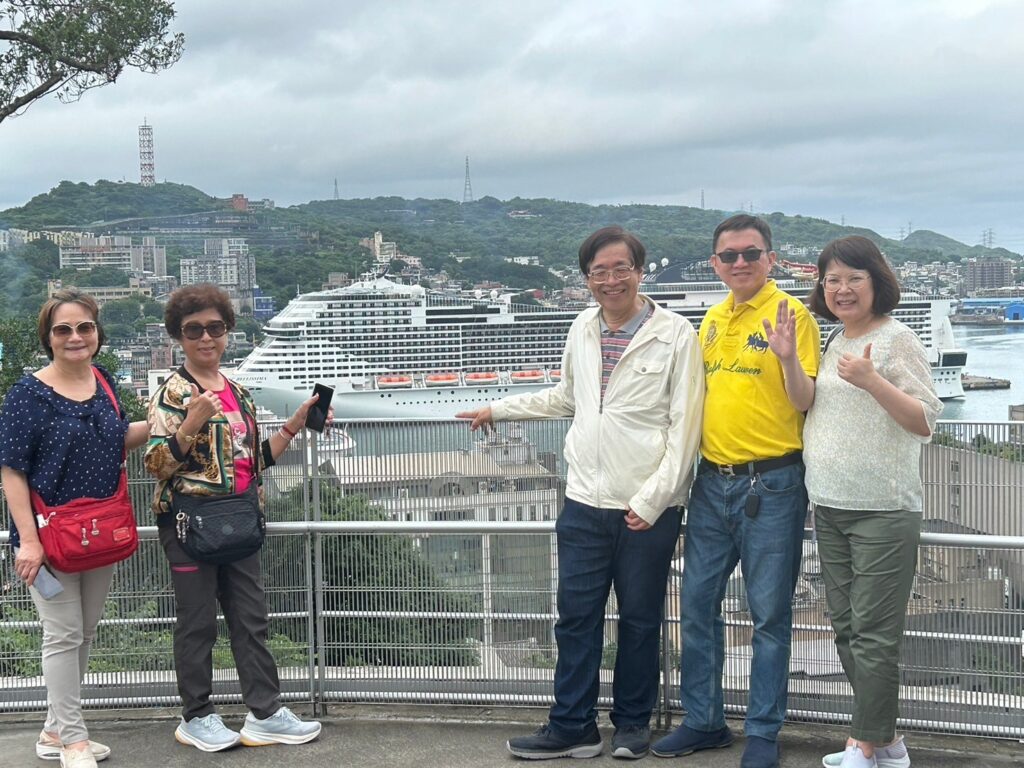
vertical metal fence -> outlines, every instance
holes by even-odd
[[[548,704],[552,694],[557,556],[553,531],[564,493],[565,468],[560,452],[568,422],[548,421],[506,425],[488,439],[471,436],[464,422],[353,423],[322,441],[299,440],[265,476],[271,532],[262,556],[271,620],[271,642],[286,699],[319,703],[347,701]],[[925,487],[925,528],[908,620],[902,670],[902,727],[1024,738],[1024,475],[1019,424],[943,422],[921,461]],[[169,574],[153,528],[145,528],[139,553],[119,567],[94,649],[84,693],[88,707],[164,706],[177,702],[171,645],[174,610]],[[791,719],[838,723],[848,719],[852,695],[834,650],[815,547],[808,533],[802,574],[795,598],[789,705]],[[0,566],[0,711],[42,710],[46,700],[38,662],[40,632],[30,598],[5,561]],[[727,624],[725,684],[727,708],[741,714],[748,690],[751,624],[737,572],[723,606]],[[658,716],[678,714],[678,569],[669,582],[663,649],[664,686]],[[215,700],[241,701],[224,627],[215,650]],[[612,596],[607,609],[601,700],[610,703],[617,609]],[[152,486],[133,455],[131,492],[142,524],[152,523],[148,508]]]

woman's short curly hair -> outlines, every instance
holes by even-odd
[[[54,292],[52,296],[45,302],[40,311],[37,323],[38,338],[43,349],[50,360],[54,360],[54,355],[50,340],[50,334],[53,323],[52,318],[54,313],[59,306],[68,303],[79,304],[88,311],[92,319],[97,325],[97,347],[93,357],[97,355],[106,341],[105,334],[99,320],[99,306],[96,300],[89,294],[76,288],[66,288]]]
[[[181,287],[172,292],[165,307],[164,316],[165,329],[172,338],[180,340],[183,319],[189,315],[209,309],[217,310],[229,331],[234,330],[236,318],[229,295],[222,289],[216,285],[208,283],[201,283]]]

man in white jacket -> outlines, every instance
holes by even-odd
[[[556,386],[530,394],[512,396],[458,416],[472,420],[473,430],[500,420],[573,417],[563,450],[568,469],[565,504],[556,524],[559,574],[555,699],[547,723],[531,735],[510,739],[507,747],[512,754],[531,759],[598,756],[604,747],[596,723],[605,605],[613,584],[619,608],[618,644],[613,687],[613,756],[638,759],[648,753],[650,738],[649,718],[657,696],[659,631],[670,563],[678,538],[682,504],[687,497],[700,436],[704,384],[703,365],[695,331],[687,320],[659,306],[638,292],[646,252],[639,239],[619,227],[605,227],[590,235],[579,249],[579,266],[598,305],[582,311],[570,328],[562,361],[562,379]]]

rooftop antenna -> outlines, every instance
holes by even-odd
[[[463,203],[472,203],[474,200],[470,177],[469,162],[469,157],[466,155],[465,162],[465,179],[464,186]]]
[[[140,185],[144,187],[151,187],[155,185],[155,168],[153,142],[153,129],[144,117],[144,123],[139,128]]]
[[[334,200],[338,200],[339,198],[339,194],[338,181],[336,177],[334,179]]]

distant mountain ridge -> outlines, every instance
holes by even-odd
[[[321,200],[266,212],[267,224],[289,227],[309,236],[312,249],[328,248],[356,255],[359,241],[379,229],[405,253],[423,258],[428,266],[438,268],[450,253],[494,259],[528,256],[539,260],[540,266],[564,266],[573,260],[580,241],[596,228],[613,222],[636,232],[646,244],[650,259],[704,259],[710,251],[710,236],[717,222],[734,212],[687,207],[638,204],[597,205],[553,200],[514,198],[505,202],[489,196],[465,205],[453,200],[380,197],[371,199]],[[48,193],[37,195],[23,206],[0,212],[0,226],[32,229],[97,226],[97,231],[106,231],[102,225],[124,219],[177,215],[229,208],[228,203],[187,185],[164,182],[149,188],[133,183],[102,181],[92,184],[63,181]],[[775,247],[786,243],[815,250],[836,237],[859,233],[875,241],[895,262],[953,260],[982,255],[1014,256],[1009,250],[969,246],[929,230],[917,230],[903,240],[890,240],[869,229],[843,226],[825,220],[776,212],[762,215],[772,227]]]
[[[987,248],[980,245],[968,246],[951,238],[929,230],[915,230],[901,242],[923,250],[936,251],[946,254],[963,258],[993,255],[1001,255],[1007,257],[1016,255],[1004,248]]]

